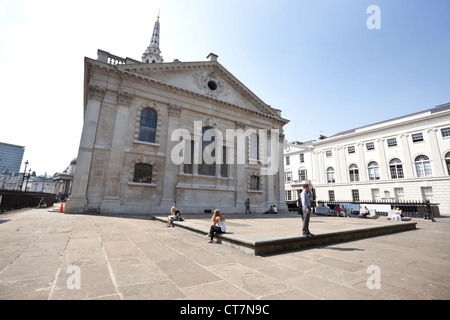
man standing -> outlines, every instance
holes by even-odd
[[[300,193],[298,197],[297,204],[298,210],[298,214],[302,216],[302,222],[304,219],[302,206],[301,193]]]
[[[247,200],[245,202],[245,207],[246,209],[245,213],[246,215],[248,211],[249,214],[251,214],[250,209],[250,201],[247,197]]]
[[[301,199],[301,203],[304,217],[303,222],[303,229],[302,231],[304,236],[308,237],[314,235],[310,233],[309,229],[309,225],[311,209],[311,203],[310,196],[311,198],[310,188],[309,184],[305,184],[304,186],[303,184],[303,192],[302,192],[300,197]]]

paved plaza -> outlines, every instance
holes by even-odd
[[[375,300],[382,299],[450,299],[450,218],[440,218],[434,223],[417,219],[417,229],[393,234],[263,256],[255,256],[232,247],[216,243],[212,244],[203,236],[180,227],[165,228],[163,223],[148,216],[126,216],[74,215],[50,212],[46,209],[27,209],[0,215],[0,299],[171,299],[216,300],[363,299]],[[296,213],[269,215],[227,215],[228,232],[253,237],[301,234],[301,219]],[[312,217],[310,227],[312,233],[345,229],[353,224],[371,224],[389,223],[381,220],[370,221],[332,217]],[[186,222],[208,226],[208,217],[186,217]]]

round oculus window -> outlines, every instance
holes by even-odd
[[[212,80],[211,79],[208,83],[208,85],[209,89],[213,91],[217,90],[218,86],[216,82]]]

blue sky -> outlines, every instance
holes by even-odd
[[[0,141],[26,146],[24,160],[29,160],[31,168],[41,174],[63,170],[77,154],[82,125],[83,65],[84,56],[95,58],[99,48],[120,56],[139,59],[149,43],[156,15],[161,9],[161,50],[165,61],[203,61],[210,52],[218,54],[220,63],[266,103],[283,111],[283,117],[292,121],[284,128],[287,140],[308,141],[318,137],[427,109],[450,101],[450,0],[415,1],[411,0],[317,0],[313,1],[223,0],[106,1],[102,0],[59,1],[53,0],[0,0],[0,85],[2,96],[0,103]],[[366,11],[371,4],[381,8],[381,30],[369,30],[365,24],[370,15]]]

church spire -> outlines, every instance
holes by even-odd
[[[153,32],[151,42],[147,49],[144,53],[142,57],[142,62],[145,63],[161,63],[164,61],[161,55],[161,51],[159,47],[160,29],[160,24],[159,22],[160,14],[158,13],[157,21],[155,23]]]

